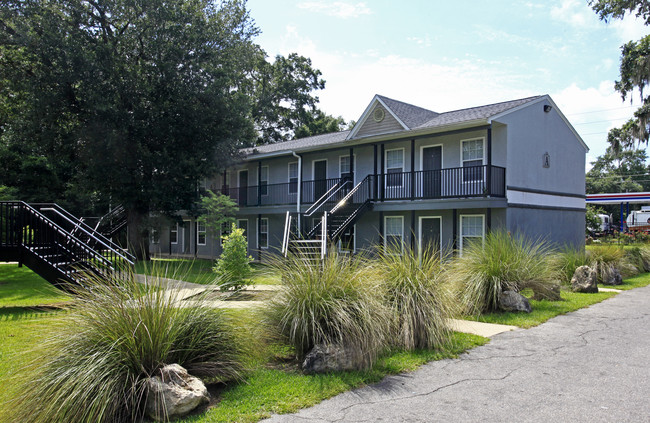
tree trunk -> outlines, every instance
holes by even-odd
[[[149,247],[149,241],[147,235],[148,229],[144,224],[145,218],[144,214],[136,210],[130,209],[127,212],[127,236],[128,248],[135,256],[137,260],[150,260]]]

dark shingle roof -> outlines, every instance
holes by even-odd
[[[433,111],[392,99],[379,95],[376,96],[382,100],[391,111],[396,114],[401,121],[409,128],[412,129],[438,116],[439,114]]]
[[[439,127],[488,118],[537,99],[542,96],[535,96],[509,101],[476,107],[441,113],[435,112],[377,95],[410,129],[422,129]],[[350,130],[320,135],[282,142],[254,147],[241,150],[244,155],[267,154],[277,152],[285,152],[293,150],[300,150],[311,147],[318,147],[345,142],[350,132]]]
[[[540,95],[526,98],[509,101],[476,107],[442,113],[418,126],[417,129],[424,128],[442,126],[469,121],[481,119],[485,119],[521,105],[541,97]]]

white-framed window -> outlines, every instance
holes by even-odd
[[[261,166],[260,169],[260,189],[261,195],[268,195],[268,191],[269,171],[269,167],[267,166]]]
[[[404,221],[404,216],[384,216],[384,246],[401,245],[403,251]]]
[[[479,181],[483,180],[483,169],[476,166],[482,166],[484,162],[484,138],[477,138],[475,139],[461,140],[461,167],[463,167],[463,181],[467,182],[474,181]]]
[[[267,249],[268,247],[268,233],[269,231],[268,218],[261,218],[259,221],[259,228],[258,241],[260,248]]]
[[[232,230],[232,223],[230,222],[226,222],[228,223],[223,223],[221,228],[220,245],[224,246],[223,245],[223,238],[231,234]]]
[[[460,244],[459,249],[462,256],[463,247],[466,247],[474,242],[483,242],[485,231],[485,215],[460,215]]]
[[[243,235],[247,240],[248,238],[247,236],[248,234],[247,230],[248,226],[248,220],[246,219],[238,219],[237,222],[237,226],[239,229],[243,229]]]
[[[177,223],[170,227],[170,243],[173,244],[178,244],[178,235],[179,227],[178,223]]]
[[[386,150],[385,155],[386,175],[386,186],[389,187],[403,186],[404,158],[404,148],[398,149]]]
[[[199,190],[206,191],[207,191],[209,185],[208,183],[208,179],[206,178],[202,178],[199,182],[199,187],[198,185]]]
[[[204,222],[198,222],[197,220],[196,225],[197,241],[197,245],[202,245],[202,246],[206,245],[207,236],[206,227]]]
[[[350,156],[348,155],[341,155],[343,156],[339,156],[339,177],[342,178],[345,176],[349,176],[351,172],[350,165]],[[353,155],[353,159],[356,170],[356,155]]]
[[[288,172],[289,190],[289,194],[293,194],[297,193],[298,185],[298,162],[292,162],[288,164]]]
[[[159,236],[159,232],[158,229],[154,228],[151,228],[150,233],[151,243],[155,244],[159,244],[160,240]]]

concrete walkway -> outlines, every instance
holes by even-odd
[[[489,344],[471,350],[457,359],[433,362],[412,373],[388,377],[378,384],[348,392],[292,415],[273,416],[269,422],[515,422],[650,422],[650,366],[647,359],[650,354],[650,286],[623,292],[603,302],[551,320],[532,329],[510,331],[494,336]]]

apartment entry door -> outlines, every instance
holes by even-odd
[[[439,198],[441,195],[441,184],[442,154],[442,147],[440,146],[422,147],[422,168],[423,198]]]
[[[239,173],[239,206],[247,206],[248,186],[248,170],[240,170]]]
[[[430,248],[436,251],[440,251],[441,227],[441,217],[420,217],[420,244],[421,252],[423,248]]]
[[[313,162],[314,193],[314,202],[327,192],[327,160],[319,160]]]

